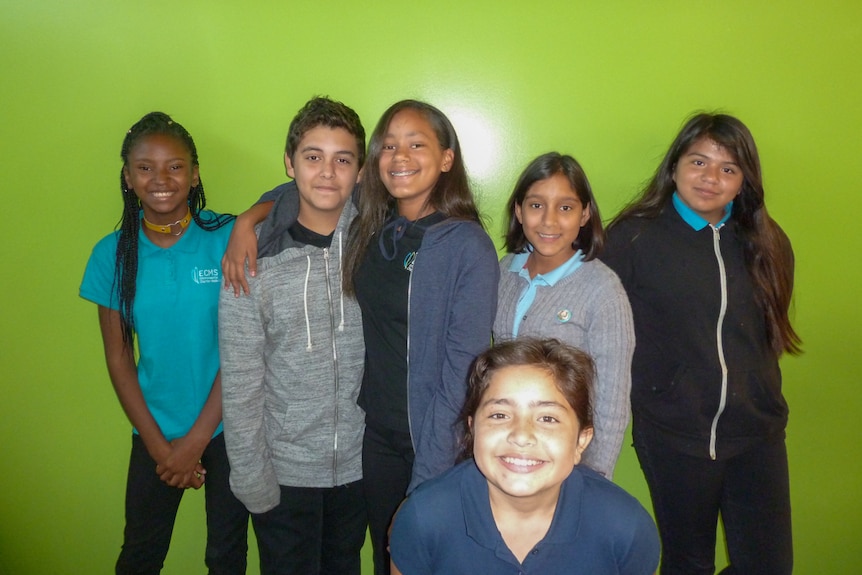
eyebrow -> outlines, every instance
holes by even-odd
[[[299,150],[299,153],[316,152],[323,152],[323,149],[316,146],[306,146]],[[357,155],[353,151],[347,150],[339,150],[335,152],[335,155],[349,155],[354,157]]]
[[[703,153],[692,151],[690,151],[685,154],[685,157],[694,156],[712,160],[713,157]],[[721,164],[739,166],[738,162],[734,161],[726,161]]]
[[[490,405],[501,405],[510,406],[515,404],[507,398],[490,398],[482,403],[478,408],[481,409]],[[532,401],[527,405],[530,407],[557,407],[565,409],[565,406],[557,401],[550,400],[548,401]]]
[[[178,157],[170,158],[165,161],[169,162],[186,162],[190,159],[183,157]],[[143,157],[132,160],[134,162],[154,162],[158,161],[148,157]]]
[[[423,131],[417,131],[415,130],[404,134],[404,137],[410,138],[412,137],[421,136],[427,138],[431,138],[430,134]],[[387,132],[384,136],[384,138],[392,138],[396,136],[391,132]]]

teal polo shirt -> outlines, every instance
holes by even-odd
[[[166,439],[170,441],[188,433],[204,406],[219,368],[217,317],[221,283],[221,260],[234,222],[213,231],[204,231],[193,221],[176,244],[168,248],[161,248],[152,243],[143,232],[139,232],[137,287],[133,308],[138,350],[137,368],[139,383],[148,407]],[[113,285],[118,231],[102,239],[94,248],[86,267],[79,294],[83,298],[104,307],[119,309],[117,287]],[[215,435],[222,431],[220,424]],[[212,216],[204,212],[203,218]]]

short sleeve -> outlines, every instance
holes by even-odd
[[[119,305],[114,282],[117,242],[118,235],[114,233],[104,238],[94,247],[86,266],[82,282],[79,289],[79,296],[98,305],[113,309],[119,309]]]

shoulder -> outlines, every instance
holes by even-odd
[[[641,528],[647,526],[654,530],[654,523],[646,510],[638,500],[618,485],[585,466],[578,466],[573,474],[578,473],[583,479],[583,489],[581,501],[591,520],[599,519],[611,529],[628,531],[633,527]]]
[[[115,231],[101,238],[95,245],[92,250],[93,256],[100,256],[105,253],[109,253],[114,256],[119,241],[120,231]]]
[[[451,468],[442,474],[421,484],[405,499],[394,518],[392,536],[394,541],[404,537],[418,537],[427,536],[436,538],[449,533],[452,522],[463,516],[461,489],[462,482],[470,477],[471,470],[476,468],[470,460]]]
[[[621,220],[614,222],[608,227],[607,232],[608,245],[606,245],[606,249],[626,241],[630,242],[635,240],[644,230],[648,229],[654,225],[657,218],[651,218],[631,216]]]
[[[236,218],[230,214],[226,214],[209,210],[202,210],[199,215],[202,221],[207,224],[214,224],[220,220],[223,221],[222,225],[213,231],[221,231],[226,229],[229,233],[233,226]]]
[[[610,286],[611,287],[621,286],[618,275],[607,265],[599,259],[594,259],[582,263],[583,276],[588,276],[590,282],[600,282],[603,288]]]
[[[480,248],[485,251],[496,253],[492,240],[484,228],[476,221],[458,218],[449,218],[433,226],[427,230],[426,237],[430,243],[444,243],[449,244],[466,242],[465,248],[473,249]]]
[[[583,303],[588,308],[595,308],[603,302],[627,299],[626,293],[618,274],[600,259],[594,259],[582,263],[580,268],[563,280],[566,290],[570,296],[574,294],[578,301]]]

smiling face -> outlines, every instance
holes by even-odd
[[[146,219],[157,224],[170,224],[185,217],[189,211],[188,198],[190,189],[199,183],[199,167],[193,164],[191,154],[185,144],[175,137],[164,134],[150,134],[140,139],[129,152],[127,162],[123,170],[127,187],[134,192],[140,200]]]
[[[343,128],[331,128],[322,124],[307,131],[298,144],[292,158],[285,153],[285,163],[287,174],[296,180],[300,196],[300,206],[299,221],[305,226],[326,236],[334,230],[343,208],[349,198],[359,177],[359,154],[356,137]]]
[[[451,168],[454,157],[453,150],[442,148],[434,129],[421,112],[410,108],[406,108],[393,115],[383,139],[378,166],[380,178],[390,195],[396,199],[399,213],[409,219],[414,220],[428,214],[433,207],[428,205],[428,200],[442,172],[448,172]]]
[[[589,211],[581,202],[566,176],[560,173],[536,182],[528,190],[522,203],[514,206],[515,215],[522,226],[524,235],[533,247],[528,266],[532,276],[552,271],[567,261],[575,252],[574,244],[582,228],[589,221]]]
[[[492,508],[497,501],[509,504],[552,504],[556,502],[561,484],[572,471],[592,438],[592,428],[582,428],[575,412],[557,386],[550,372],[532,365],[517,365],[501,368],[492,375],[474,416],[469,419],[473,435],[473,454],[476,464],[488,482]]]
[[[680,199],[696,213],[712,224],[717,224],[724,216],[725,208],[739,193],[743,184],[744,176],[736,158],[725,148],[708,138],[702,138],[690,146],[680,157],[674,169],[673,177]]]

